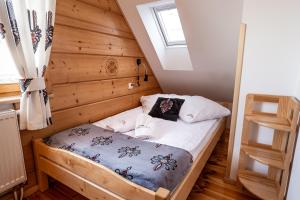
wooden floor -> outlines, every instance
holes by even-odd
[[[188,200],[211,200],[215,199],[230,200],[253,200],[257,199],[243,189],[243,190],[235,186],[230,184],[224,183],[223,178],[225,173],[227,153],[228,137],[228,132],[226,132],[221,139],[208,162],[205,167],[188,198]],[[27,200],[85,200],[86,198],[68,188],[60,183],[55,181],[50,184],[50,188],[44,193],[38,192],[27,198]]]
[[[198,179],[191,192],[189,196],[188,200],[211,200],[215,199],[230,200],[255,200],[259,199],[252,195],[244,189],[240,189],[240,188],[234,185],[226,183],[223,180],[225,174],[227,162],[227,153],[228,145],[229,131],[227,131],[222,137],[211,156],[202,173]]]

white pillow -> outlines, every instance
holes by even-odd
[[[187,96],[182,96],[174,94],[153,94],[155,95],[143,96],[140,98],[140,102],[141,102],[144,113],[148,114],[151,110],[154,105],[159,97],[168,98],[176,98],[185,99],[186,97]]]
[[[139,114],[143,113],[142,106],[135,108],[118,114],[99,121],[94,123],[93,124],[93,125],[109,130],[116,132],[122,133],[130,131],[135,129],[136,121],[137,118]]]
[[[188,123],[198,122],[201,121],[215,119],[224,117],[230,115],[230,111],[228,109],[213,101],[200,96],[191,96],[187,98],[186,98],[180,110],[179,117],[184,121]]]

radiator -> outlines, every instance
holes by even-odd
[[[4,111],[0,112],[0,194],[8,190],[21,183],[25,182],[27,178],[25,168],[23,154],[18,125],[16,112],[13,110]]]

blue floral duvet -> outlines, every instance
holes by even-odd
[[[52,147],[63,149],[75,153],[107,167],[127,179],[146,188],[155,191],[160,187],[173,191],[175,188],[182,180],[192,165],[192,155],[188,152],[182,149],[165,145],[145,141],[121,134],[111,132],[90,124],[85,124],[56,134],[50,137],[43,139],[45,143]]]

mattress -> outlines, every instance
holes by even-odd
[[[155,143],[163,144],[183,149],[191,153],[191,154],[195,160],[199,154],[211,137],[219,123],[221,123],[221,119],[217,119],[204,121],[195,123],[187,123],[179,119],[177,122],[164,121],[166,123],[162,125],[160,131],[163,133],[161,137],[147,140],[147,141]],[[134,130],[128,132],[122,133],[130,136],[134,136]]]

